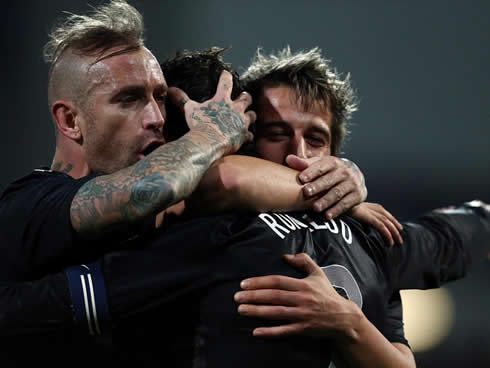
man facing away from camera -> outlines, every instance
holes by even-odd
[[[445,271],[453,256],[467,253],[459,242],[432,236],[438,232],[445,235],[455,230],[466,245],[476,238],[465,233],[465,225],[481,234],[486,231],[482,221],[486,221],[488,234],[488,213],[481,207],[475,210],[467,207],[458,214],[431,215],[417,225],[409,225],[406,247],[388,248],[379,235],[347,219],[322,223],[318,217],[271,214],[213,217],[186,221],[167,228],[167,232],[147,242],[147,247],[108,255],[102,262],[113,316],[120,328],[118,336],[128,352],[141,350],[141,358],[184,365],[190,360],[214,365],[247,364],[253,361],[286,364],[297,362],[329,361],[333,349],[349,353],[343,356],[354,366],[411,366],[413,359],[397,355],[387,341],[379,346],[379,338],[404,339],[401,318],[395,322],[387,304],[391,292],[405,287],[433,287],[454,277],[459,277],[467,270],[464,256],[450,273],[440,272],[433,261],[424,264],[414,255],[436,249],[443,250],[444,257],[436,260]],[[291,322],[284,326],[257,327],[258,320],[237,318],[231,297],[241,277],[254,274],[265,275],[271,272],[279,272],[296,278],[278,276],[247,280],[246,290],[252,289],[255,294],[238,293],[235,299],[246,303],[238,310],[246,316],[278,319],[277,311],[288,312],[280,317]],[[322,270],[306,255],[287,258],[289,263],[301,269],[299,274],[280,261],[280,255],[287,251],[294,253],[303,250],[324,266]],[[356,328],[346,316],[363,316],[346,312],[361,308],[372,321],[354,318],[374,333],[368,340],[366,330]],[[357,339],[342,341],[343,332],[356,331]],[[166,332],[158,339],[148,339],[148,333],[153,330]],[[347,293],[344,299],[333,289],[329,279]],[[167,74],[176,77],[178,69],[167,68],[170,64],[163,64]],[[330,307],[326,309],[316,308],[317,304],[304,305],[309,299]],[[284,336],[275,343],[260,339],[268,336]],[[331,340],[305,338],[304,335],[328,336]],[[382,268],[385,272],[373,272],[373,262]],[[431,274],[432,281],[429,286],[422,276]],[[387,337],[382,337],[370,323],[374,323]],[[287,287],[279,292],[270,290],[282,285]],[[37,282],[32,290],[44,290]],[[297,338],[284,338],[285,335],[303,335]],[[248,304],[255,298],[256,309]],[[340,315],[335,312],[340,307],[345,313]],[[302,271],[308,276],[299,281]],[[76,284],[70,281],[72,293]],[[269,304],[265,310],[261,303]],[[66,313],[68,323],[71,313]],[[218,347],[227,345],[225,351]],[[162,355],[163,347],[169,349]]]

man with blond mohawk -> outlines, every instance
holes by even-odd
[[[168,89],[158,61],[144,45],[143,35],[144,27],[141,14],[125,1],[116,0],[95,8],[87,15],[68,14],[64,20],[55,27],[45,48],[45,59],[50,65],[48,84],[48,100],[56,131],[56,149],[51,167],[43,167],[12,183],[0,197],[0,251],[2,262],[0,279],[3,283],[35,280],[74,264],[89,263],[111,250],[140,245],[139,239],[155,227],[155,215],[177,203],[193,192],[204,173],[214,161],[237,150],[250,137],[248,126],[255,121],[255,113],[245,111],[251,101],[249,94],[243,93],[233,101],[230,97],[232,86],[231,74],[223,71],[215,96],[209,100],[199,103],[189,100],[181,90]],[[108,350],[91,339],[77,337],[70,331],[54,331],[37,335],[35,329],[29,338],[3,340],[0,354],[3,367],[17,367],[28,366],[41,356],[49,356],[49,366],[86,366],[91,363],[104,363]],[[190,131],[178,140],[167,144],[163,132],[166,117],[165,102],[167,94],[184,109]],[[16,299],[8,287],[2,295],[2,303],[8,295]],[[100,271],[96,267],[90,270],[94,279]]]
[[[86,262],[139,236],[154,226],[156,214],[180,201],[193,192],[205,171],[221,156],[235,152],[249,136],[248,127],[255,119],[255,113],[245,111],[251,101],[250,95],[243,93],[233,102],[230,97],[232,85],[231,75],[225,71],[221,77],[216,96],[202,103],[191,101],[178,89],[168,89],[158,61],[143,43],[143,20],[138,11],[124,1],[113,1],[94,10],[90,15],[70,15],[54,29],[45,48],[45,58],[50,64],[48,91],[49,103],[56,130],[56,148],[51,168],[42,168],[11,184],[2,195],[0,205],[0,219],[9,231],[1,231],[3,257],[10,260],[0,273],[2,280],[28,280],[77,262]],[[190,131],[178,140],[167,144],[163,131],[166,116],[165,105],[167,91],[172,99],[183,106]]]

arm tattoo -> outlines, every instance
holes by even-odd
[[[110,175],[96,177],[83,185],[73,199],[71,207],[71,218],[74,229],[86,238],[93,238],[112,231],[124,229],[130,225],[150,216],[154,215],[185,198],[193,192],[204,173],[214,161],[224,154],[223,136],[217,134],[217,130],[206,124],[206,129],[197,129],[187,134],[179,140],[166,144],[132,166],[121,170]]]
[[[145,212],[150,205],[157,199],[161,187],[165,185],[162,175],[158,173],[154,173],[147,177],[145,177],[139,182],[135,184],[131,190],[130,200],[128,205],[133,206],[141,212]]]
[[[245,135],[243,134],[246,130],[246,126],[241,116],[230,108],[224,101],[214,102],[202,107],[199,109],[205,117],[209,117],[224,137],[220,139],[227,138],[230,140],[231,145],[234,149],[238,149],[243,142]],[[197,113],[193,113],[192,118],[201,122],[201,120]]]

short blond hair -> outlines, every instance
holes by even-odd
[[[87,15],[79,15],[66,12],[67,17],[54,27],[49,34],[49,40],[44,47],[44,57],[46,62],[55,64],[62,53],[67,49],[74,49],[82,55],[92,55],[98,52],[102,53],[107,50],[115,46],[124,45],[136,47],[142,46],[144,42],[144,26],[141,14],[133,7],[123,0],[113,0],[108,4],[93,8],[93,11]]]
[[[71,55],[100,57],[108,50],[122,45],[121,53],[142,47],[144,43],[144,26],[142,15],[133,7],[123,0],[114,0],[107,4],[92,8],[92,12],[86,15],[79,15],[66,12],[67,16],[56,25],[49,34],[49,40],[44,47],[44,59],[50,66],[48,87],[49,103],[52,103],[61,84],[66,83],[66,69],[57,70],[56,66],[69,50]],[[74,92],[74,96],[80,93]]]

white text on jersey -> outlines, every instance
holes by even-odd
[[[310,219],[307,215],[303,215],[302,219],[307,222],[306,224],[287,214],[269,213],[259,213],[259,218],[263,221],[282,239],[292,231],[296,231],[302,229],[307,229],[311,232],[319,230],[327,230],[334,234],[339,234],[339,226],[344,241],[348,244],[352,244],[352,233],[350,228],[346,223],[339,219],[333,219],[320,224]]]

